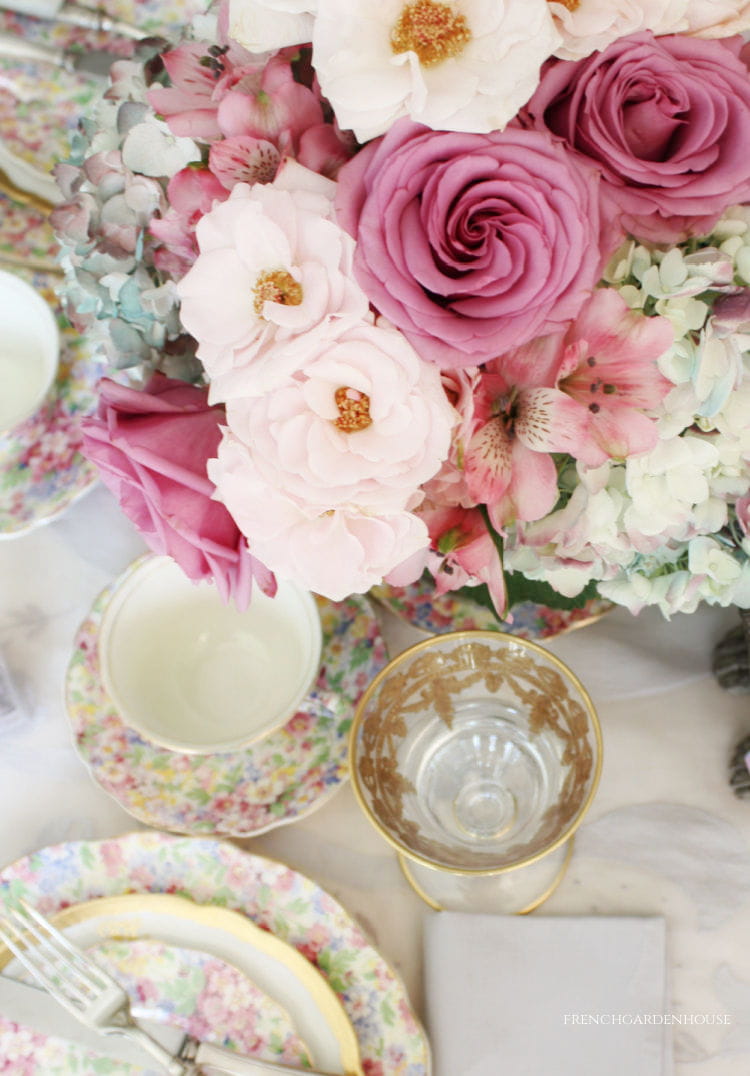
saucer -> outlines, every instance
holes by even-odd
[[[125,724],[106,693],[101,680],[98,647],[103,612],[114,590],[128,576],[127,572],[99,596],[78,632],[66,679],[66,701],[78,752],[97,783],[141,823],[175,832],[243,837],[256,835],[309,814],[328,800],[348,777],[348,734],[356,702],[377,672],[388,662],[378,622],[369,601],[359,594],[337,603],[316,596],[323,637],[321,664],[314,693],[331,711],[330,717],[311,714],[302,707],[284,727],[245,749],[219,754],[184,753],[163,748],[147,740]]]
[[[480,630],[492,630],[531,640],[539,640],[552,637],[583,626],[598,619],[613,607],[612,603],[600,598],[591,599],[580,608],[564,610],[529,601],[517,603],[512,608],[512,623],[499,621],[492,611],[461,594],[452,591],[436,598],[430,581],[420,580],[406,587],[396,587],[385,584],[374,586],[369,593],[371,597],[407,623],[429,634],[441,634],[453,631]]]
[[[102,373],[101,361],[97,359],[92,344],[70,327],[59,317],[61,341],[60,362],[56,382],[57,395],[50,414],[34,416],[3,439],[0,454],[0,538],[12,538],[56,517],[89,489],[97,480],[97,471],[80,453],[80,422],[96,405],[95,386]],[[33,285],[53,308],[58,309],[52,286],[53,275],[14,268],[17,275]]]

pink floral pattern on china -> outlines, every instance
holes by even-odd
[[[102,92],[102,80],[76,72],[70,72],[52,65],[0,56],[0,138],[9,150],[46,173],[56,161],[65,159],[70,155],[71,142],[81,117],[93,99]],[[107,48],[117,55],[128,56],[132,50],[132,42],[125,38],[22,16],[9,12],[0,12],[0,32],[25,38],[36,43],[62,48]],[[100,6],[105,13],[143,29],[144,36],[174,32],[207,6],[202,0],[105,0]]]
[[[117,583],[100,594],[78,633],[66,683],[67,704],[78,750],[97,782],[131,814],[144,823],[182,833],[250,836],[293,821],[322,805],[348,777],[347,758],[348,734],[355,704],[373,677],[388,661],[377,620],[367,599],[357,595],[338,603],[317,598],[323,636],[322,660],[315,691],[332,711],[330,717],[298,711],[284,727],[243,751],[221,754],[187,754],[163,748],[144,739],[124,723],[106,695],[99,676],[98,633],[103,611]]]
[[[80,336],[58,314],[61,331],[61,358],[56,385],[57,393],[51,411],[41,412],[0,440],[0,537],[15,536],[53,518],[68,507],[94,484],[97,478],[95,469],[80,453],[80,420],[96,406],[95,385],[102,371],[90,343]],[[32,284],[52,307],[57,308],[51,277],[48,273],[14,269],[15,273]]]
[[[151,939],[128,940],[106,940],[91,948],[100,964],[113,973],[129,994],[135,1016],[174,1026],[204,1041],[210,1041],[265,1060],[302,1066],[311,1061],[285,1010],[248,980],[240,971],[220,959],[198,951],[174,947]],[[93,1055],[71,1042],[41,1034],[0,1016],[0,1073],[12,1073],[16,1076],[68,1076],[72,1073],[105,1074],[133,1073],[132,1066]]]
[[[394,587],[384,584],[371,588],[370,595],[399,617],[420,630],[434,634],[463,630],[494,630],[533,640],[549,638],[584,625],[596,619],[614,607],[611,602],[597,598],[590,600],[579,609],[561,610],[531,601],[515,604],[512,609],[513,623],[499,621],[491,610],[456,592],[450,592],[435,598],[433,584],[418,581],[406,587]]]
[[[178,837],[156,832],[142,832],[97,842],[69,842],[38,851],[0,871],[0,889],[6,885],[15,896],[25,898],[47,915],[80,901],[132,892],[171,892],[202,904],[218,904],[240,912],[293,946],[320,970],[340,999],[357,1034],[365,1076],[429,1076],[431,1069],[428,1041],[411,1007],[402,982],[369,942],[353,919],[332,897],[311,880],[284,865],[244,852],[230,843],[211,839]],[[50,1076],[54,1070],[18,1066],[16,1076]],[[29,1057],[44,1044],[25,1041],[22,1045]],[[123,1074],[127,1070],[122,1066],[90,1071]]]

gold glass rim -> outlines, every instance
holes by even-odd
[[[431,869],[464,876],[487,876],[504,873],[528,866],[552,852],[573,835],[587,813],[598,787],[602,766],[603,745],[600,722],[591,697],[576,674],[559,658],[534,641],[486,629],[477,629],[443,633],[413,644],[394,657],[371,681],[356,706],[350,731],[348,758],[352,788],[359,805],[372,825],[395,850],[409,859]],[[360,727],[369,701],[387,675],[418,652],[446,642],[474,641],[485,639],[508,646],[515,645],[539,654],[557,668],[578,690],[586,709],[594,734],[596,746],[596,756],[590,788],[579,810],[563,832],[539,851],[516,862],[498,867],[471,869],[441,865],[412,850],[388,832],[367,803],[361,788],[356,762],[356,746]]]

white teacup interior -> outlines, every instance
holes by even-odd
[[[22,279],[10,273],[0,271],[0,434],[8,433],[27,419],[41,406],[55,379],[59,354],[59,334],[53,313],[42,297]]]
[[[125,722],[151,740],[177,750],[214,752],[242,747],[284,724],[297,710],[314,681],[319,666],[321,646],[320,618],[312,594],[281,580],[275,598],[269,598],[256,587],[248,610],[240,613],[233,604],[224,604],[213,585],[192,583],[170,557],[152,557],[135,567],[115,592],[103,615],[99,647],[103,683]]]

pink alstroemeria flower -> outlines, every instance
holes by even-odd
[[[673,330],[668,320],[632,312],[615,290],[599,289],[564,334],[539,338],[484,366],[476,407],[478,422],[466,452],[465,467],[468,489],[477,502],[487,504],[492,524],[499,529],[513,518],[527,522],[542,518],[553,509],[558,495],[556,465],[550,453],[569,453],[590,466],[646,451],[655,445],[658,435],[654,421],[645,412],[656,407],[672,386],[660,372],[655,362],[673,343]]]
[[[673,328],[667,318],[647,317],[630,310],[616,291],[602,288],[593,295],[563,338],[564,349],[557,377],[557,387],[579,405],[584,438],[576,448],[575,455],[580,461],[595,467],[612,458],[622,458],[653,449],[658,439],[656,425],[645,412],[655,409],[673,386],[659,371],[656,360],[667,352],[673,343]],[[552,418],[554,423],[556,410],[553,403]]]
[[[486,503],[493,527],[500,530],[513,519],[528,521],[539,519],[551,511],[557,500],[557,469],[550,452],[574,450],[582,435],[580,411],[576,403],[554,388],[554,372],[524,361],[526,347],[484,366],[475,404],[476,427],[465,451],[464,464],[468,490],[475,503]],[[537,343],[550,349],[548,336]],[[554,403],[556,408],[554,429],[551,418]]]
[[[174,134],[209,140],[244,135],[266,139],[277,144],[284,142],[283,151],[290,152],[305,130],[323,122],[323,113],[319,98],[314,91],[295,81],[291,65],[292,53],[280,54],[263,63],[234,43],[223,49],[200,42],[187,42],[163,54],[163,62],[172,83],[170,87],[152,86],[148,93],[149,104],[163,116]]]
[[[430,569],[434,575],[436,597],[459,588],[470,582],[480,582],[486,584],[497,612],[501,617],[505,614],[507,603],[505,581],[501,557],[479,509],[440,508],[425,510],[419,513],[427,524],[433,549],[438,551],[430,556]]]

